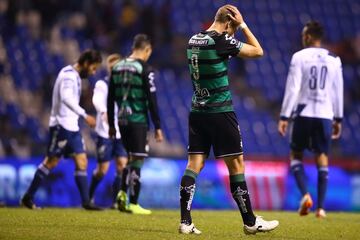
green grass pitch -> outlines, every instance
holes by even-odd
[[[44,239],[48,240],[57,239],[93,239],[97,240],[108,239],[149,239],[153,240],[164,239],[280,239],[320,239],[329,240],[333,239],[352,240],[360,239],[360,213],[340,213],[330,212],[327,219],[316,219],[314,214],[304,217],[300,217],[294,212],[264,212],[258,211],[257,213],[267,219],[276,219],[280,220],[280,226],[271,233],[259,233],[255,235],[248,236],[243,233],[240,215],[237,211],[207,211],[193,210],[193,220],[197,227],[204,233],[200,236],[188,236],[178,234],[177,230],[179,219],[179,212],[175,210],[154,210],[152,215],[148,216],[131,215],[113,210],[107,210],[99,212],[91,212],[80,209],[67,209],[51,208],[33,211],[21,208],[1,208],[0,213],[0,240],[11,239]]]

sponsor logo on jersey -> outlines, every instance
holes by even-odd
[[[208,39],[190,39],[189,42],[190,45],[208,45]]]

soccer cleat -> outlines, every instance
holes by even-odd
[[[255,234],[258,232],[268,232],[274,230],[279,224],[280,223],[276,220],[268,221],[264,220],[261,216],[257,216],[255,222],[256,223],[252,226],[248,226],[246,225],[245,224],[243,229],[245,234],[249,235],[250,234]]]
[[[193,223],[189,225],[185,224],[186,223],[182,223],[179,225],[179,229],[178,229],[180,234],[191,234],[200,235],[202,232],[195,227]]]
[[[134,204],[130,203],[127,210],[129,213],[143,215],[149,215],[153,212],[150,210],[142,208],[139,204]]]
[[[32,199],[29,195],[25,194],[21,199],[20,201],[20,205],[32,210],[39,209],[40,209],[40,208],[36,206]]]
[[[110,207],[110,209],[113,209],[114,210],[118,209],[118,205],[115,201]]]
[[[299,209],[298,210],[300,216],[304,216],[309,214],[310,210],[313,205],[313,202],[311,197],[309,193],[306,193],[301,200]]]
[[[117,195],[116,199],[117,205],[118,210],[122,212],[127,212],[128,210],[128,198],[127,193],[121,190],[120,190],[118,194]]]
[[[97,206],[90,202],[91,203],[82,204],[82,206],[85,210],[94,211],[99,211],[103,210],[103,209]]]
[[[326,218],[326,213],[324,209],[320,208],[319,207],[316,211],[316,215],[314,215],[318,218]]]

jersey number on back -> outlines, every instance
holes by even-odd
[[[312,66],[310,69],[310,73],[309,86],[310,89],[314,90],[316,89],[318,84],[320,89],[324,89],[325,87],[326,78],[328,69],[327,68],[326,66],[322,66],[320,69],[320,71],[318,71],[318,69],[316,66]],[[320,75],[319,73],[320,72]]]

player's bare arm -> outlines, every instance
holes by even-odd
[[[232,14],[228,15],[231,20],[233,21],[233,25],[236,29],[241,28],[244,35],[246,39],[246,42],[242,47],[238,55],[238,57],[247,58],[257,58],[263,56],[264,54],[263,50],[260,44],[249,28],[245,23],[241,14],[237,8],[233,6],[229,5],[227,8]]]

